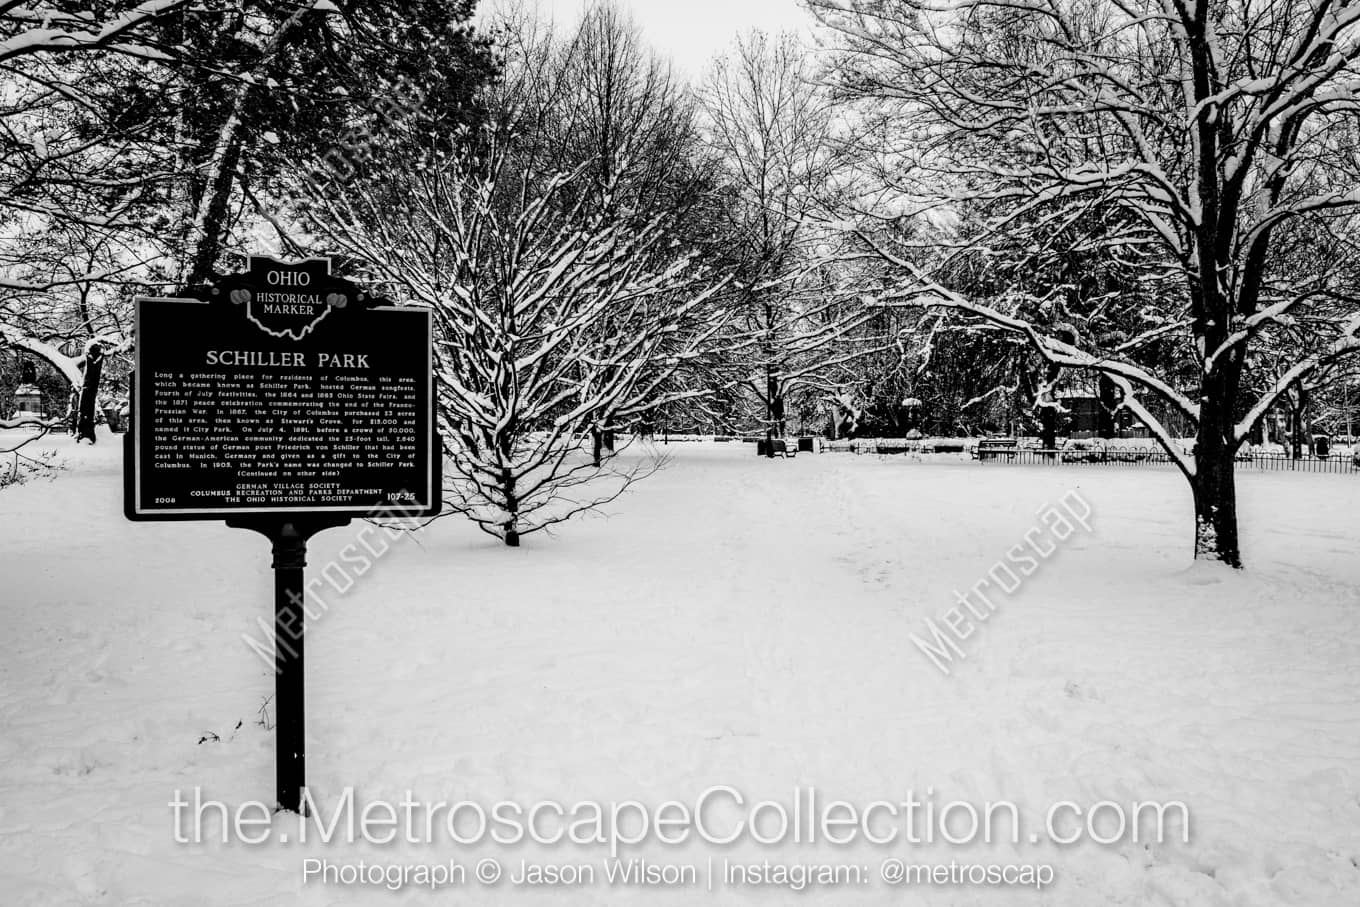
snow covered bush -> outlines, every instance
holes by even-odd
[[[54,449],[33,449],[32,445],[46,435],[51,428],[48,424],[27,419],[5,420],[0,418],[0,489],[37,477],[53,477],[63,465]]]

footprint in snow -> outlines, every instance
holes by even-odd
[[[1068,681],[1064,688],[1065,694],[1070,698],[1088,701],[1103,701],[1103,698],[1095,691],[1084,688],[1073,681]]]

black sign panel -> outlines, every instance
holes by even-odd
[[[427,309],[390,306],[349,282],[330,277],[327,258],[293,264],[253,257],[248,274],[225,278],[187,298],[139,298],[136,302],[136,369],[125,509],[130,520],[217,519],[252,513],[326,513],[337,517],[366,515],[381,507],[409,515],[436,514],[440,507],[439,450],[433,427],[431,320]]]

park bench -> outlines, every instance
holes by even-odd
[[[757,439],[757,453],[761,456],[767,455],[772,456],[776,455],[787,458],[796,456],[798,451],[796,442],[791,444],[785,439],[780,438],[771,440]],[[766,449],[766,444],[770,445],[770,450]]]
[[[998,458],[1004,455],[1009,459],[1014,458],[1018,448],[1018,441],[1014,438],[987,438],[979,441],[975,451],[975,457],[980,461],[990,458]]]

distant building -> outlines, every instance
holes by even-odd
[[[1075,438],[1100,437],[1102,421],[1105,417],[1105,408],[1093,387],[1078,387],[1060,390],[1057,396],[1065,411],[1060,422],[1059,434]],[[1189,419],[1161,399],[1148,395],[1140,398],[1147,410],[1175,437],[1194,436],[1194,429]],[[1152,432],[1127,409],[1117,409],[1113,415],[1112,436],[1119,438],[1152,438]]]
[[[46,418],[46,412],[41,391],[35,384],[19,384],[14,393],[15,412],[13,418],[19,418],[28,415]]]

